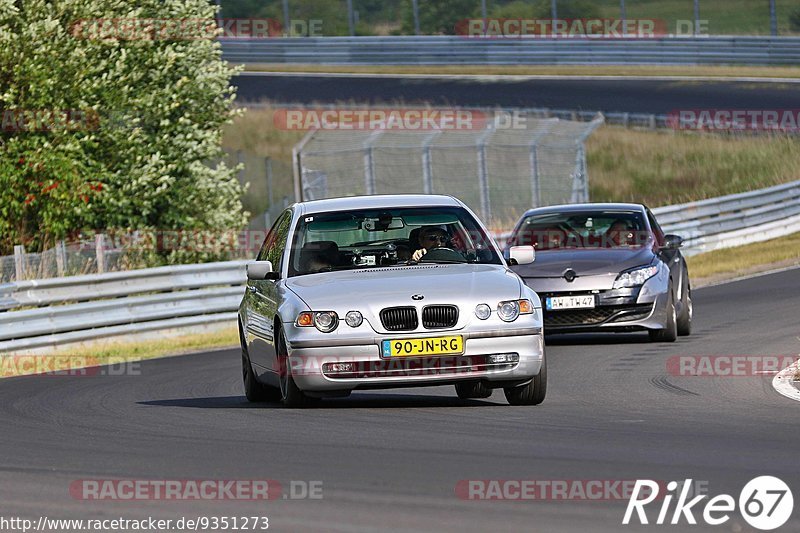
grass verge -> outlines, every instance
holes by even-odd
[[[777,268],[800,265],[800,233],[796,233],[783,237],[758,243],[708,252],[687,258],[687,262],[694,285],[699,286],[754,273],[766,271]]]
[[[408,65],[342,66],[307,64],[245,64],[245,70],[252,72],[340,73],[371,74],[412,74],[425,75],[438,74],[461,75],[588,76],[627,76],[656,77],[660,76],[740,78],[750,77],[800,79],[800,67],[716,66],[670,66],[626,65],[522,66],[452,65],[428,66]]]
[[[194,352],[238,346],[239,340],[236,325],[221,330],[191,334],[184,334],[147,340],[114,340],[93,342],[74,347],[64,347],[45,354],[34,354],[28,355],[21,353],[14,355],[0,356],[0,378],[49,372],[73,371],[80,368],[137,361],[173,355],[181,355]]]

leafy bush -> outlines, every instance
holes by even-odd
[[[242,227],[245,219],[240,202],[241,188],[232,169],[221,164],[220,129],[232,117],[230,78],[233,72],[222,60],[217,41],[190,34],[146,39],[84,31],[78,22],[105,19],[172,19],[213,21],[214,7],[205,0],[141,0],[133,4],[122,0],[0,0],[0,110],[4,118],[0,141],[0,255],[9,254],[13,244],[24,244],[32,251],[50,247],[56,241],[78,233],[112,227],[174,229],[226,229]],[[79,118],[66,126],[52,123],[52,118],[65,110]],[[30,121],[43,112],[45,128]]]

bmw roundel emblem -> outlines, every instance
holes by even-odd
[[[420,294],[415,294],[411,296],[412,300],[418,301],[424,299],[424,295]]]
[[[577,276],[576,272],[572,269],[571,268],[564,271],[563,276],[566,281],[570,283],[574,281]]]

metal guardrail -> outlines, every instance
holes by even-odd
[[[235,312],[242,298],[246,260],[195,265],[186,265],[31,281],[0,285],[0,308],[9,312],[0,313],[0,353],[53,346],[129,333],[235,320]]]
[[[635,39],[563,38],[470,38],[463,36],[385,36],[381,37],[313,37],[258,39],[221,39],[224,60],[236,63],[319,64],[340,65],[452,65],[457,64],[524,65],[614,64],[708,64],[787,65],[800,63],[800,37],[731,36],[675,37]]]
[[[652,209],[665,232],[681,235],[685,238],[684,250],[685,256],[739,245],[751,242],[758,242],[800,231],[800,180],[773,187],[694,202]]]
[[[225,322],[233,323],[243,293],[246,260],[205,264],[164,267],[131,271],[30,281],[0,285],[0,314],[0,354],[47,347],[120,335]],[[665,232],[681,234],[685,239],[684,254],[689,255],[769,239],[800,231],[800,180],[756,191],[653,209]],[[509,233],[494,235],[501,242],[508,238]]]

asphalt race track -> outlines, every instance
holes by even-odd
[[[762,475],[776,475],[793,487],[796,503],[800,494],[798,406],[771,389],[771,377],[677,377],[667,372],[666,361],[674,355],[799,354],[800,268],[695,291],[695,334],[672,344],[651,344],[641,335],[555,337],[548,340],[549,388],[547,400],[539,407],[509,407],[499,390],[489,400],[459,401],[451,387],[361,392],[313,410],[288,410],[272,404],[250,405],[243,399],[239,353],[235,350],[142,362],[140,376],[28,377],[0,380],[0,498],[3,516],[82,518],[266,515],[275,531],[632,531],[647,528],[620,525],[626,501],[465,501],[454,494],[459,479],[618,480],[645,478],[667,481],[687,478],[707,482],[710,494],[731,493],[736,499],[747,480]],[[286,487],[291,480],[323,481],[322,500],[230,501],[80,501],[69,496],[70,482],[86,478],[213,479],[275,479]],[[669,531],[753,531],[736,511],[727,525],[656,528]],[[800,530],[800,510],[784,530]]]
[[[396,77],[389,76],[279,75],[264,73],[247,73],[235,76],[233,83],[237,88],[237,96],[240,103],[270,100],[277,102],[298,104],[348,102],[377,104],[386,102],[429,103],[436,105],[504,107],[539,107],[557,109],[663,114],[682,109],[800,109],[800,88],[797,83],[773,83],[742,81],[691,81],[632,79],[503,79]]]

